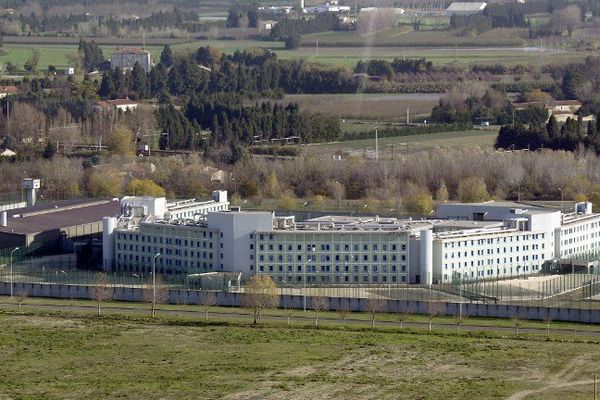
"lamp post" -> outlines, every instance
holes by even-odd
[[[563,188],[559,187],[558,190],[560,191],[561,195],[561,201],[560,208],[561,212],[563,211],[563,207],[564,195]]]
[[[307,265],[311,260],[312,262],[312,255],[309,255],[309,256],[305,263],[304,262],[303,271],[303,308],[305,313],[307,309],[307,299],[306,290],[307,292],[306,277],[307,279],[306,272]],[[312,246],[310,250],[313,254],[316,250],[316,246]]]
[[[156,258],[160,256],[160,253],[156,253],[153,258],[152,262],[153,288],[153,298],[152,296],[153,305],[157,304],[156,303]]]
[[[234,190],[233,192],[234,194],[237,193],[237,182],[234,176],[233,178],[232,176],[231,180],[233,181],[234,185]]]
[[[10,297],[13,298],[13,294],[14,288],[13,289],[14,284],[13,265],[13,253],[18,250],[19,250],[19,247],[15,247],[10,253]]]
[[[462,320],[462,301],[463,303],[462,294],[462,289],[463,291],[462,284],[462,280],[463,274],[461,273],[459,273],[459,320]]]

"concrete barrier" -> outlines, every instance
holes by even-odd
[[[549,307],[484,304],[474,303],[462,303],[462,314],[471,317],[510,318],[516,317],[529,320],[547,320],[600,324],[600,309],[553,308]],[[23,290],[30,297],[38,297],[76,299],[91,299],[90,287],[86,285],[77,285],[34,283],[18,283],[14,284],[13,292],[18,293]],[[428,314],[428,306],[426,301],[400,300],[385,300],[384,311],[395,313]],[[334,311],[344,308],[350,311],[366,311],[369,299],[356,298],[332,297],[327,299],[328,309]],[[175,304],[202,304],[203,292],[195,290],[169,290],[168,303]],[[113,298],[119,301],[144,302],[144,289],[137,287],[115,287]],[[237,307],[243,305],[244,293],[228,292],[216,292],[216,303],[220,306]],[[299,309],[303,308],[303,295],[282,295],[280,299],[280,307]],[[440,315],[454,316],[459,314],[460,303],[440,302]],[[0,295],[10,295],[10,282],[0,282]],[[310,295],[307,299],[307,305],[310,309]]]

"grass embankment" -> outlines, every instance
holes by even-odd
[[[156,306],[158,312],[173,314],[184,313],[188,314],[195,313],[203,314],[207,309],[211,316],[218,315],[220,320],[230,319],[252,321],[252,310],[241,307],[220,307],[214,306],[207,308],[200,305],[182,304],[176,305],[160,304]],[[27,298],[22,305],[22,311],[36,312],[50,309],[50,307],[86,307],[88,312],[92,314],[96,312],[96,302],[90,300],[76,299]],[[551,331],[557,330],[566,331],[590,331],[595,332],[599,330],[598,326],[576,323],[556,321],[521,320],[521,328],[528,328],[546,330],[549,323]],[[141,315],[149,313],[149,305],[144,303],[111,301],[102,303],[103,314],[110,314],[129,315],[132,311]],[[321,311],[318,316],[323,323],[337,325],[353,322],[359,322],[370,323],[371,317],[370,313],[356,312],[348,313],[343,321],[339,313],[332,311]],[[294,319],[294,323],[303,322],[312,325],[315,313],[312,309],[307,311],[292,309],[274,309],[264,310],[262,315]],[[514,328],[514,323],[511,319],[473,317],[469,319],[465,318],[460,327],[461,330],[469,330],[469,326],[497,328]],[[438,316],[431,320],[438,327],[444,326],[448,329],[456,330],[456,319],[452,316]],[[427,324],[430,320],[427,315],[413,314],[402,314],[403,323]],[[378,313],[375,321],[392,322],[400,326],[399,315],[392,313]],[[0,304],[13,304],[16,302],[3,295],[0,299]]]
[[[15,399],[38,398],[81,398],[188,399],[245,398],[288,399],[302,398],[405,399],[501,399],[528,389],[545,389],[554,396],[572,399],[591,398],[592,376],[600,371],[600,346],[597,341],[565,336],[556,339],[526,335],[518,338],[490,333],[462,334],[377,328],[341,326],[290,326],[280,323],[265,323],[255,327],[248,323],[162,316],[154,320],[142,315],[97,317],[79,314],[50,315],[34,311],[28,314],[0,313],[0,350],[3,360],[0,370],[2,397]],[[569,384],[574,386],[559,388],[554,384]]]
[[[464,131],[406,136],[386,137],[379,139],[379,158],[390,158],[404,152],[435,147],[453,147],[457,148],[470,147],[492,148],[497,136],[497,131],[492,129],[488,130],[473,129]],[[332,154],[346,153],[354,156],[365,156],[374,158],[375,141],[374,128],[372,139],[343,141],[335,143],[330,143],[303,145],[302,149],[305,154],[319,156],[329,156]]]

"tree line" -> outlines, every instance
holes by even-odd
[[[354,69],[354,73],[365,73],[372,76],[378,76],[385,79],[392,80],[396,74],[407,73],[418,73],[431,72],[433,69],[433,63],[424,58],[414,59],[395,58],[392,62],[382,59],[376,59],[365,61],[359,60]]]
[[[113,16],[99,16],[87,14],[65,15],[47,14],[39,15],[35,13],[7,15],[0,18],[6,22],[0,26],[4,27],[3,34],[15,34],[14,28],[16,25],[20,26],[21,33],[32,34],[39,34],[49,32],[80,32],[84,24],[91,26],[89,34],[96,35],[106,34],[117,37],[122,31],[136,32],[142,29],[148,32],[155,30],[180,29],[189,32],[196,32],[201,30],[202,22],[198,20],[199,15],[195,12],[184,12],[176,7],[172,11],[160,11],[145,17],[135,18],[117,18]]]
[[[578,119],[568,118],[562,126],[557,121],[553,114],[547,124],[533,123],[528,126],[519,123],[503,126],[500,130],[496,140],[495,147],[506,149],[526,149],[535,150],[543,148],[558,150],[574,151],[581,146],[593,150],[600,155],[600,124],[597,117],[596,122],[592,121],[585,123],[582,120],[581,115]]]

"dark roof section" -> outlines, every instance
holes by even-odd
[[[4,227],[0,226],[0,232],[20,234],[29,234],[53,230],[95,222],[101,221],[105,216],[114,216],[118,214],[120,210],[119,200],[67,200],[52,203],[17,209],[7,210],[8,220],[8,226]]]

